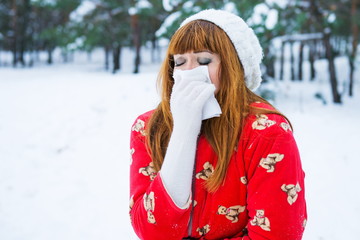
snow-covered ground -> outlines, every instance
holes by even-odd
[[[155,107],[158,101],[155,84],[158,65],[145,64],[140,75],[131,74],[131,55],[124,57],[124,71],[114,75],[101,70],[102,58],[93,57],[93,62],[86,64],[86,58],[79,58],[75,63],[67,64],[58,63],[54,66],[38,66],[32,69],[0,68],[0,240],[7,240],[86,240],[137,239],[128,221],[128,200],[129,136],[131,124],[137,115]],[[360,72],[358,72],[354,99],[344,98],[344,105],[324,105],[313,95],[320,92],[330,103],[329,88],[325,74],[326,62],[318,62],[319,80],[314,83],[293,83],[285,81],[272,86],[279,92],[274,104],[288,116],[293,124],[306,175],[306,191],[309,219],[304,240],[326,240],[357,239],[360,233],[358,216],[360,212],[360,195],[358,191],[360,164],[358,156],[360,129],[356,119],[360,119]],[[346,79],[346,61],[340,58],[337,62],[340,79]]]

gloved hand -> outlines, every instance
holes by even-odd
[[[170,100],[170,107],[173,118],[173,129],[160,173],[163,184],[176,205],[182,208],[187,207],[189,202],[191,191],[192,177],[198,137],[201,128],[202,118],[202,110],[206,100],[215,92],[215,85],[198,81],[181,81],[174,84]]]
[[[175,69],[173,73],[173,78],[175,82],[176,83],[177,83],[181,81],[188,81],[186,82],[195,81],[199,81],[211,84],[212,83],[209,74],[208,66],[204,65],[205,66],[200,66],[192,69],[190,70],[185,70]],[[220,116],[222,112],[218,102],[217,101],[214,94],[210,94],[212,95],[206,101],[202,110],[202,120]]]
[[[197,135],[200,131],[202,119],[202,111],[205,104],[208,99],[213,95],[215,90],[215,85],[204,82],[198,81],[190,81],[182,80],[174,84],[173,89],[170,100],[170,108],[173,118],[174,127],[174,131],[179,130],[188,134],[193,133]]]

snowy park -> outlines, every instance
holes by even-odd
[[[130,132],[135,119],[141,114],[153,109],[159,104],[159,95],[156,83],[158,72],[170,37],[182,19],[202,9],[211,8],[223,9],[242,16],[258,36],[263,47],[264,57],[261,68],[265,80],[256,93],[266,98],[291,121],[305,173],[305,194],[308,218],[303,240],[328,240],[359,239],[360,194],[358,190],[360,163],[357,151],[360,147],[360,125],[356,122],[360,117],[360,79],[359,24],[360,3],[355,1],[328,1],[306,0],[298,1],[276,0],[253,1],[143,0],[127,1],[105,0],[28,0],[12,1],[0,2],[0,240],[139,240],[130,223],[129,204]]]
[[[155,107],[159,101],[155,83],[159,64],[149,64],[150,60],[145,58],[141,74],[131,74],[131,62],[124,65],[124,71],[115,75],[103,71],[101,54],[89,63],[85,54],[79,54],[71,64],[59,63],[55,66],[40,66],[30,69],[0,68],[0,240],[25,239],[29,240],[66,239],[72,240],[127,239],[137,239],[130,224],[128,215],[129,169],[129,136],[132,123],[138,115]],[[360,166],[356,152],[359,142],[360,129],[356,121],[360,116],[360,83],[360,71],[356,72],[356,90],[353,98],[345,98],[342,105],[331,104],[330,86],[322,69],[326,69],[326,62],[319,61],[316,66],[319,74],[317,81],[300,83],[287,80],[277,81],[270,86],[278,92],[274,105],[289,117],[292,123],[306,174],[306,196],[309,219],[304,236],[304,240],[327,240],[356,239],[360,234],[357,218],[359,211],[360,195],[356,188]],[[340,58],[336,61],[340,80],[347,78],[346,60]],[[319,91],[327,100],[327,106],[313,96]],[[132,59],[132,54],[128,51],[127,58]]]

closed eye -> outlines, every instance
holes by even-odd
[[[207,64],[211,63],[211,59],[209,58],[199,57],[197,60],[200,65],[209,65]]]
[[[186,61],[184,58],[177,58],[179,59],[175,59],[174,64],[175,62],[175,67],[178,67],[184,64]]]

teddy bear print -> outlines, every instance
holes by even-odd
[[[132,130],[133,131],[140,132],[144,137],[145,135],[145,122],[139,119],[138,119],[136,123],[133,125]]]
[[[224,215],[227,219],[231,220],[232,223],[234,223],[238,222],[238,215],[245,210],[245,206],[242,206],[238,205],[227,208],[225,206],[221,206],[221,204],[218,208],[217,214]]]
[[[141,173],[146,176],[149,176],[151,181],[156,177],[156,172],[153,165],[153,162],[150,162],[148,166],[140,168],[139,171],[139,173]]]
[[[147,211],[147,216],[148,222],[152,224],[156,224],[156,221],[154,216],[152,212],[151,211]]]
[[[281,161],[284,157],[284,154],[274,153],[273,154],[269,154],[266,158],[262,158],[260,161],[259,165],[264,168],[267,169],[267,172],[274,172],[276,163]]]
[[[154,192],[150,192],[149,194],[144,194],[143,201],[144,199],[144,207],[146,211],[154,211],[155,207],[154,194]]]
[[[242,182],[245,186],[247,184],[247,180],[246,176],[244,176],[240,178],[241,184]]]
[[[136,149],[132,148],[130,150],[130,166],[132,164],[133,160],[132,155],[134,154],[135,150]]]
[[[131,210],[134,204],[133,196],[131,196],[129,203],[129,210]]]
[[[304,229],[305,228],[307,223],[307,219],[304,219],[303,224]]]
[[[279,125],[286,131],[290,130],[291,132],[291,128],[289,124],[284,122],[283,122]]]
[[[267,115],[261,114],[260,115],[256,115],[257,119],[253,122],[252,127],[253,129],[262,130],[275,124],[276,122],[272,120],[269,120]]]
[[[250,224],[253,226],[258,226],[262,228],[262,229],[266,231],[270,231],[270,222],[268,218],[264,216],[265,212],[264,210],[256,210],[256,215],[255,215],[253,220],[250,221]]]
[[[281,187],[282,190],[287,193],[288,197],[287,198],[288,203],[291,205],[297,200],[298,196],[298,192],[302,191],[301,190],[301,188],[299,184],[293,185],[295,184],[288,184],[290,185],[283,184]]]
[[[150,192],[149,194],[145,194],[143,198],[144,202],[143,202],[145,210],[147,211],[147,219],[149,223],[155,224],[156,222],[155,218],[153,214],[153,212],[155,208],[154,192]]]
[[[201,228],[197,228],[197,229],[196,231],[202,236],[206,235],[210,230],[210,225],[208,224],[206,225]]]
[[[130,222],[132,222],[131,211],[132,208],[134,204],[133,197],[132,195],[129,202],[129,210]]]
[[[206,180],[210,177],[214,170],[214,167],[208,162],[206,162],[203,166],[204,169],[197,173],[196,176],[197,179],[201,179]]]

